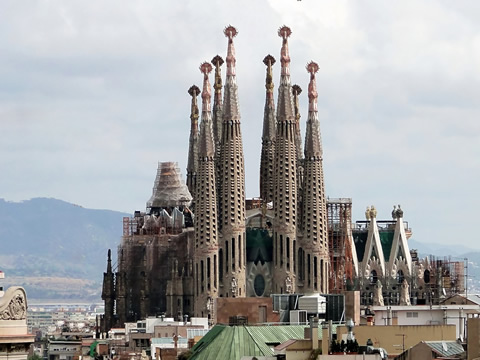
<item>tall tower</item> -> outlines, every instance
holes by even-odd
[[[221,66],[224,62],[223,58],[217,55],[212,59],[211,63],[215,68],[214,93],[214,98],[212,115],[213,127],[213,133],[215,144],[215,159],[216,177],[217,209],[218,211],[221,205],[220,200],[222,186],[221,175],[220,156],[222,136],[223,116],[222,87],[223,87],[221,75]],[[216,216],[220,216],[219,212]]]
[[[222,95],[222,89],[221,66],[225,61],[218,54],[210,61],[215,68],[214,95],[213,110],[212,114],[213,128],[213,133],[215,144],[215,148],[217,152],[218,152],[222,135],[223,110]]]
[[[277,33],[282,38],[281,59],[281,76],[277,106],[277,117],[275,151],[274,170],[274,213],[275,217],[273,225],[274,241],[274,286],[273,291],[277,293],[293,293],[295,289],[295,278],[294,271],[295,267],[296,235],[297,213],[297,177],[296,154],[296,124],[289,68],[290,60],[288,48],[288,38],[291,34],[291,29],[284,25]]]
[[[268,55],[262,60],[267,67],[265,88],[266,86],[266,95],[263,124],[262,145],[261,155],[260,176],[260,196],[265,203],[273,201],[274,179],[273,174],[276,130],[275,115],[275,108],[273,94],[274,85],[273,80],[272,67],[275,62],[274,56]]]
[[[217,232],[217,215],[215,181],[215,155],[210,103],[211,99],[211,90],[208,75],[212,69],[212,64],[205,62],[199,67],[204,76],[202,99],[202,114],[198,147],[198,162],[196,190],[195,220],[194,224],[195,232],[195,260],[194,277],[195,281],[194,288],[195,297],[194,310],[195,316],[208,317],[210,321],[214,321],[211,315],[214,314],[213,307],[213,299],[218,296],[218,283],[217,260],[218,245]]]
[[[300,120],[301,116],[300,113],[299,96],[302,92],[302,88],[296,84],[292,86],[292,91],[294,104],[295,120],[295,145],[296,151],[297,181],[297,204],[301,204],[303,200],[302,201],[303,191],[303,177],[304,173],[303,160],[302,144],[300,124]],[[300,226],[303,222],[302,206],[298,205],[297,218],[297,225]]]
[[[245,270],[246,266],[245,253],[246,246],[245,239],[245,180],[243,146],[240,125],[240,116],[238,101],[235,65],[236,61],[233,39],[238,32],[233,26],[229,26],[223,31],[228,40],[228,45],[226,61],[227,69],[224,91],[222,137],[220,148],[219,162],[222,185],[220,189],[219,228],[221,233],[219,255],[219,272],[220,282],[223,286],[220,291],[221,296],[240,297],[245,297]]]
[[[201,90],[195,85],[194,85],[189,88],[188,93],[192,96],[191,107],[191,113],[190,117],[191,121],[191,126],[189,142],[189,147],[187,167],[187,171],[186,182],[188,189],[195,200],[195,184],[198,159],[198,125],[199,111],[197,103],[197,97]]]
[[[312,62],[305,67],[310,74],[310,81],[308,89],[309,109],[306,131],[305,143],[303,211],[303,234],[299,251],[299,290],[306,293],[313,292],[328,293],[328,283],[329,257],[327,236],[328,232],[327,224],[326,201],[324,187],[324,180],[322,160],[323,156],[318,118],[317,103],[318,94],[316,88],[315,74],[319,68],[316,63]]]
[[[109,331],[113,324],[114,320],[114,302],[115,298],[114,277],[114,273],[112,272],[111,255],[111,251],[109,248],[108,253],[107,266],[107,270],[104,274],[102,294],[102,299],[105,303],[105,307],[104,318],[101,331],[105,333]]]

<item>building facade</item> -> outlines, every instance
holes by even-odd
[[[351,216],[352,199],[327,199],[325,193],[322,145],[317,101],[316,74],[320,68],[314,61],[307,64],[308,84],[308,115],[306,120],[304,146],[301,138],[299,100],[302,89],[291,81],[289,48],[290,28],[283,26],[277,32],[281,39],[280,54],[280,75],[276,105],[274,95],[273,67],[277,60],[271,55],[266,55],[265,103],[261,141],[259,198],[245,199],[245,172],[240,108],[236,75],[236,59],[234,41],[238,31],[231,25],[223,30],[228,43],[225,62],[219,54],[199,67],[203,77],[202,90],[194,85],[190,87],[190,130],[186,184],[182,180],[176,163],[160,163],[152,194],[144,212],[136,211],[133,217],[124,219],[124,235],[117,251],[117,264],[113,265],[109,251],[102,296],[106,304],[102,331],[149,316],[164,314],[181,320],[184,315],[209,318],[215,324],[216,298],[266,297],[275,294],[339,293],[345,290],[360,290],[363,305],[428,303],[442,294],[444,269],[427,260],[421,261],[411,255],[407,242],[408,231],[403,220],[403,210],[394,208],[393,221],[385,223],[376,221],[376,209],[367,208],[366,221],[353,224]],[[221,66],[226,63],[226,75],[223,83]],[[209,77],[214,69],[213,94]],[[202,101],[200,110],[196,98],[200,95]]]
[[[124,235],[118,250],[116,267],[109,254],[102,296],[105,302],[104,329],[149,315],[164,313],[178,318],[184,315],[213,317],[216,297],[268,296],[273,293],[328,292],[329,261],[321,143],[317,110],[316,73],[319,66],[312,62],[306,67],[310,78],[308,94],[309,104],[305,148],[301,148],[298,96],[301,91],[299,86],[291,84],[288,40],[291,34],[290,28],[283,26],[278,32],[281,42],[280,56],[281,70],[277,104],[275,108],[272,68],[276,60],[270,54],[264,60],[267,70],[260,178],[260,199],[245,200],[245,173],[234,41],[238,31],[232,25],[223,30],[228,42],[225,62],[218,54],[211,63],[202,63],[203,89],[193,86],[188,91],[191,97],[190,134],[186,186],[182,182],[176,163],[160,163],[152,197],[147,203],[147,210],[124,220]],[[208,76],[215,69],[213,100]],[[226,63],[226,76],[222,90],[221,66]],[[203,100],[200,110],[196,101],[199,94]]]

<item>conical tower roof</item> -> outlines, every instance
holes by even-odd
[[[189,206],[192,200],[192,197],[187,187],[182,180],[179,166],[177,162],[159,162],[158,166],[157,175],[154,184],[152,197],[147,202],[147,208],[161,208],[179,206]]]

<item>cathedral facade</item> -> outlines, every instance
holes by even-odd
[[[237,31],[232,25],[223,30],[227,40],[227,52],[225,60],[218,55],[199,66],[203,79],[202,89],[194,85],[187,90],[191,97],[189,146],[186,179],[184,184],[177,163],[160,162],[151,197],[147,202],[146,211],[124,219],[122,240],[117,252],[117,263],[113,265],[110,250],[102,291],[105,308],[102,331],[150,316],[165,314],[180,320],[185,316],[206,317],[215,322],[215,299],[219,297],[264,297],[277,294],[339,293],[346,290],[361,290],[362,305],[430,303],[442,293],[444,277],[451,272],[437,262],[417,259],[408,248],[407,240],[408,228],[403,221],[403,210],[394,208],[393,221],[377,222],[375,208],[367,208],[366,221],[353,223],[351,216],[351,199],[326,199],[324,190],[323,155],[317,106],[316,74],[319,68],[314,61],[305,66],[310,80],[307,91],[308,111],[303,146],[300,129],[299,95],[303,92],[300,87],[291,83],[289,47],[290,28],[282,26],[277,33],[281,39],[280,58],[280,74],[276,102],[272,69],[277,60],[269,54],[263,60],[266,67],[265,102],[260,160],[260,197],[253,199],[245,199],[245,172],[234,41]],[[225,63],[225,77],[222,81],[222,67]],[[212,91],[209,78],[214,75]]]
[[[266,89],[260,173],[260,197],[253,200],[245,199],[245,173],[234,41],[237,31],[232,25],[223,30],[227,40],[227,52],[225,60],[218,55],[199,67],[203,77],[202,91],[195,84],[188,91],[191,97],[191,124],[186,181],[184,186],[177,165],[173,163],[160,163],[152,195],[145,212],[136,212],[134,217],[124,219],[124,235],[118,249],[117,266],[113,265],[109,254],[102,295],[106,306],[105,327],[147,316],[163,313],[176,317],[184,315],[213,317],[216,297],[268,296],[273,293],[327,293],[329,264],[327,225],[320,132],[317,108],[316,74],[319,66],[313,62],[307,65],[309,106],[304,149],[300,133],[298,97],[302,90],[291,83],[288,41],[291,29],[284,26],[277,31],[281,41],[280,59],[281,69],[276,107],[272,69],[276,61],[272,55],[265,56],[266,76]],[[213,92],[209,77],[213,70],[214,74]],[[226,66],[224,82],[221,67]]]

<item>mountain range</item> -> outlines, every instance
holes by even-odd
[[[0,269],[7,274],[0,286],[19,285],[25,287],[29,299],[42,300],[100,302],[103,273],[106,269],[107,250],[112,248],[112,255],[115,262],[116,250],[122,235],[122,218],[131,214],[114,211],[89,209],[60,200],[49,198],[35,198],[21,202],[10,202],[0,198],[0,242],[2,249],[0,256]],[[456,245],[443,245],[419,242],[413,238],[408,241],[411,249],[417,249],[419,256],[423,257],[433,254],[438,257],[451,257],[453,261],[468,258],[469,283],[472,291],[480,288],[480,251]]]
[[[48,198],[35,198],[21,202],[11,202],[0,199],[0,241],[2,248],[0,255],[0,268],[6,275],[2,285],[20,285],[25,287],[29,299],[62,299],[100,301],[101,283],[106,266],[107,251],[111,248],[114,255],[122,234],[122,218],[130,214],[107,210],[88,209],[60,200]]]

